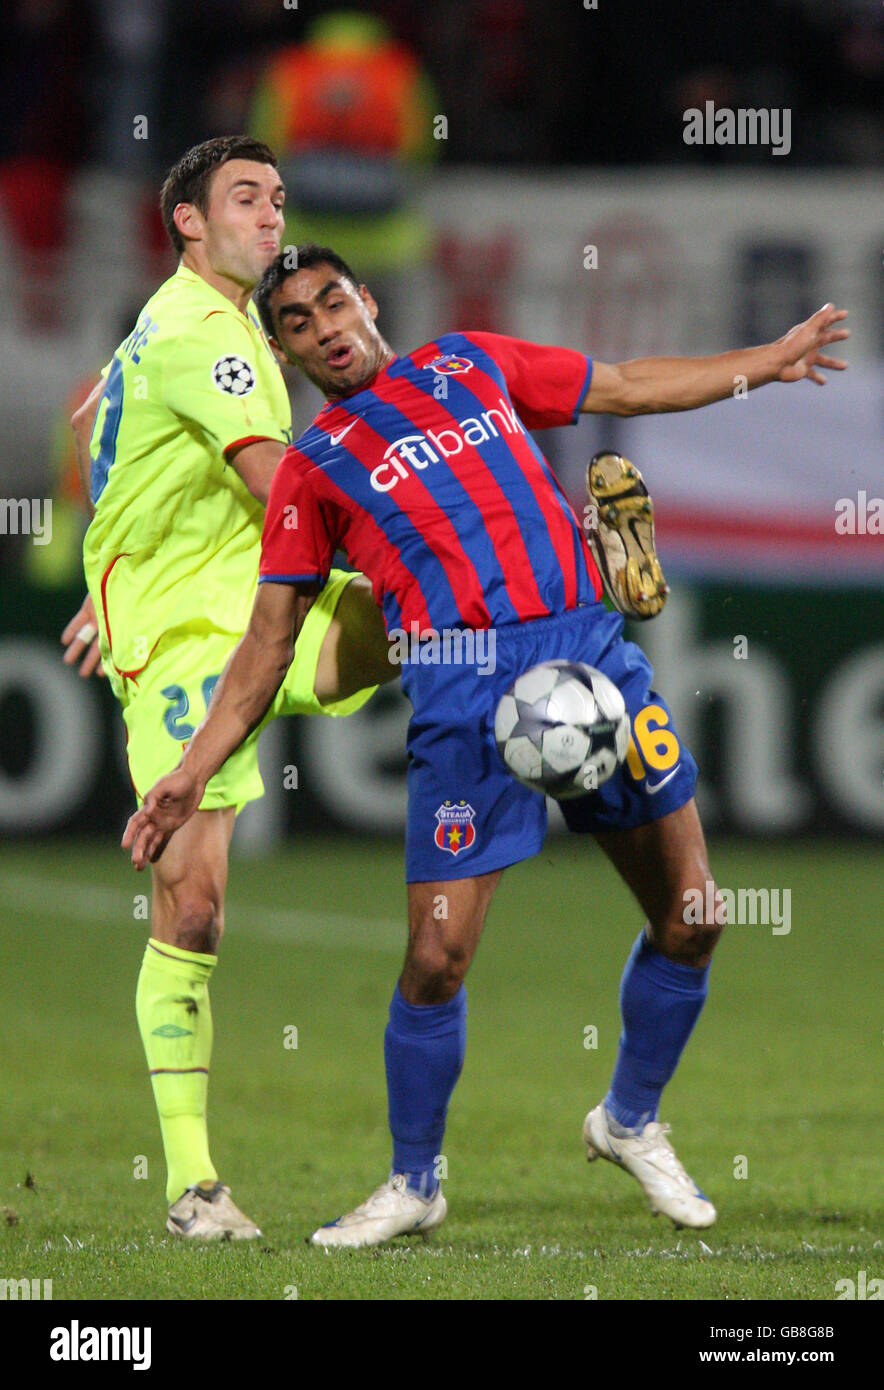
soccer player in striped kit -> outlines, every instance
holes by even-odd
[[[685,894],[712,881],[694,795],[696,768],[639,648],[622,637],[622,618],[600,603],[602,582],[581,526],[528,430],[575,422],[582,410],[620,414],[693,408],[730,396],[737,374],[752,388],[774,381],[824,380],[820,371],[846,365],[824,354],[825,345],[848,336],[831,304],[772,344],[704,358],[652,358],[611,366],[574,351],[480,332],[449,333],[400,358],[377,331],[377,303],[333,250],[299,246],[296,270],[274,260],[255,297],[271,342],[324,392],[327,404],[284,456],[272,482],[263,535],[259,588],[249,625],[177,770],[155,784],[122,840],[139,868],[153,860],[198,804],[206,782],[262,719],[288,669],[302,623],[325,582],[338,547],[370,578],[389,631],[414,635],[401,675],[410,703],[406,873],[410,939],[393,998],[384,1042],[394,1160],[390,1177],[360,1207],[313,1233],[317,1245],[359,1247],[440,1225],[448,1209],[436,1173],[449,1101],[463,1064],[466,1028],[465,974],[477,947],[488,906],[503,869],[539,851],[547,824],[544,799],[511,779],[494,747],[493,718],[497,700],[518,673],[541,661],[565,657],[595,665],[621,688],[634,738],[627,761],[603,787],[561,807],[570,830],[594,835],[637,898],[648,919],[629,956],[621,985],[622,1037],[609,1093],[583,1121],[587,1156],[613,1160],[636,1176],[656,1211],[682,1226],[707,1227],[716,1210],[680,1164],[656,1111],[705,1000],[710,961],[721,925],[684,921]],[[420,635],[493,631],[495,661],[443,663]]]

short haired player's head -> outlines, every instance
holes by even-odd
[[[190,149],[169,172],[161,189],[160,206],[163,222],[175,250],[199,271],[205,267],[249,288],[255,284],[278,251],[284,225],[283,210],[285,191],[278,173],[276,156],[266,144],[244,135],[216,137]]]
[[[364,284],[360,283],[346,262],[330,248],[309,243],[287,248],[270,263],[253,297],[266,332],[279,359],[296,366],[332,401],[354,394],[372,379],[392,354],[376,325],[378,305]]]

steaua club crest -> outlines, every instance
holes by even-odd
[[[424,369],[433,371],[442,375],[451,375],[464,373],[471,369],[474,363],[469,359],[451,354],[445,354],[424,365]]]
[[[437,825],[434,837],[435,843],[440,849],[448,851],[455,856],[472,846],[476,838],[476,832],[474,820],[476,814],[473,808],[463,800],[456,803],[447,800],[438,809],[435,814]]]

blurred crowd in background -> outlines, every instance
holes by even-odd
[[[719,106],[790,107],[801,135],[794,144],[794,161],[809,165],[874,163],[882,158],[881,110],[884,103],[884,14],[878,0],[677,0],[598,0],[594,9],[580,0],[437,0],[422,6],[407,0],[377,0],[369,6],[352,6],[387,26],[388,36],[418,61],[451,125],[443,157],[456,163],[601,164],[680,162],[689,156],[678,135],[681,111],[712,98]],[[254,119],[258,93],[282,47],[306,41],[324,15],[342,8],[325,0],[149,0],[10,0],[4,7],[4,43],[0,67],[0,160],[46,159],[62,172],[92,161],[131,170],[133,151],[121,113],[147,109],[158,116],[158,135],[133,154],[152,172],[175,159],[184,145],[222,130],[247,128]],[[703,153],[709,161],[733,163],[761,157],[753,148],[714,146]]]
[[[681,138],[681,112],[711,100],[718,106],[790,108],[793,122],[792,166],[873,165],[884,158],[884,11],[878,0],[748,0],[725,4],[686,0],[664,6],[649,0],[436,0],[428,6],[393,0],[352,7],[350,26],[324,23],[342,7],[324,0],[57,0],[12,0],[4,8],[4,43],[0,60],[0,197],[16,238],[40,250],[64,240],[68,185],[73,172],[87,164],[154,179],[189,145],[219,131],[246,130],[272,134],[297,148],[312,113],[273,110],[299,53],[319,65],[348,28],[351,45],[359,39],[377,75],[383,65],[416,89],[405,96],[415,122],[421,105],[449,120],[445,139],[427,142],[426,126],[369,138],[416,161],[439,158],[451,163],[532,166],[698,163]],[[766,156],[757,145],[709,145],[698,152],[711,165],[757,162]],[[133,141],[132,111],[151,115],[150,137]],[[339,115],[352,97],[341,92]]]

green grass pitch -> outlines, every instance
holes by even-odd
[[[594,845],[558,839],[537,858],[505,874],[469,982],[469,1046],[445,1138],[449,1220],[429,1238],[405,1238],[379,1251],[325,1253],[304,1243],[313,1228],[362,1200],[386,1175],[389,1156],[381,1039],[405,936],[401,850],[367,842],[311,841],[262,861],[236,860],[232,866],[227,934],[212,985],[215,1043],[210,1098],[212,1149],[218,1171],[267,1238],[250,1246],[188,1246],[165,1235],[164,1167],[148,1078],[134,1020],[134,987],[147,929],[134,898],[150,888],[113,846],[6,847],[1,861],[0,1024],[3,1064],[0,1124],[0,1276],[52,1279],[54,1299],[585,1299],[834,1299],[836,1280],[884,1277],[881,1223],[882,1030],[880,929],[884,852],[875,846],[713,844],[710,852],[720,885],[791,889],[791,932],[734,924],[718,948],[708,1004],[662,1106],[682,1161],[718,1205],[719,1222],[707,1232],[675,1231],[665,1218],[651,1218],[637,1183],[607,1163],[586,1164],[580,1139],[581,1118],[606,1091],[618,1038],[618,977],[641,921],[638,909]]]

